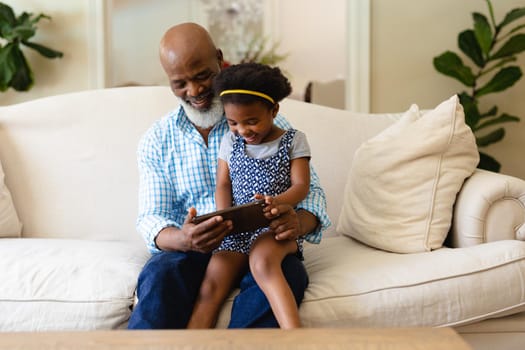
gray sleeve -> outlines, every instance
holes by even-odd
[[[231,152],[233,147],[234,135],[229,130],[222,138],[219,150],[219,156],[218,154],[219,159],[222,159],[229,163]]]
[[[297,130],[294,136],[294,137],[290,151],[290,155],[291,159],[301,158],[302,157],[306,157],[310,158],[311,156],[310,148],[305,134],[301,131]]]

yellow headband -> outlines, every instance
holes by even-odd
[[[225,90],[220,93],[221,98],[223,95],[230,94],[238,93],[239,94],[246,94],[258,96],[263,98],[269,101],[273,104],[275,104],[275,100],[266,94],[259,92],[250,90],[238,89],[233,89],[231,90]]]

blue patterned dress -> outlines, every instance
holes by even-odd
[[[254,158],[247,155],[245,142],[241,136],[236,136],[233,146],[229,164],[230,177],[232,186],[233,205],[240,205],[253,201],[256,193],[267,195],[274,196],[286,191],[291,185],[291,167],[290,150],[296,130],[290,129],[285,132],[280,141],[278,151],[271,156],[263,159]],[[240,252],[245,254],[249,254],[251,246],[260,234],[268,230],[268,228],[262,228],[252,232],[246,232],[239,234],[226,236],[217,251],[224,250]],[[301,237],[297,239],[298,249],[298,256],[302,258],[302,244],[304,239]]]

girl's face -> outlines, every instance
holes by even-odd
[[[231,132],[242,137],[247,144],[258,144],[273,140],[279,136],[278,128],[274,126],[273,121],[279,109],[278,103],[273,108],[268,109],[267,105],[259,102],[249,104],[241,104],[225,103],[224,108],[227,121]]]

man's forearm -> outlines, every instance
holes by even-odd
[[[297,209],[297,214],[300,225],[301,236],[305,236],[304,235],[314,231],[317,227],[319,225],[319,221],[315,215],[308,211],[303,209],[299,209],[298,211]]]
[[[175,227],[166,227],[160,231],[155,239],[155,243],[157,247],[161,250],[166,251],[187,251],[191,250],[191,248],[184,239],[184,235],[180,234],[179,229]]]

